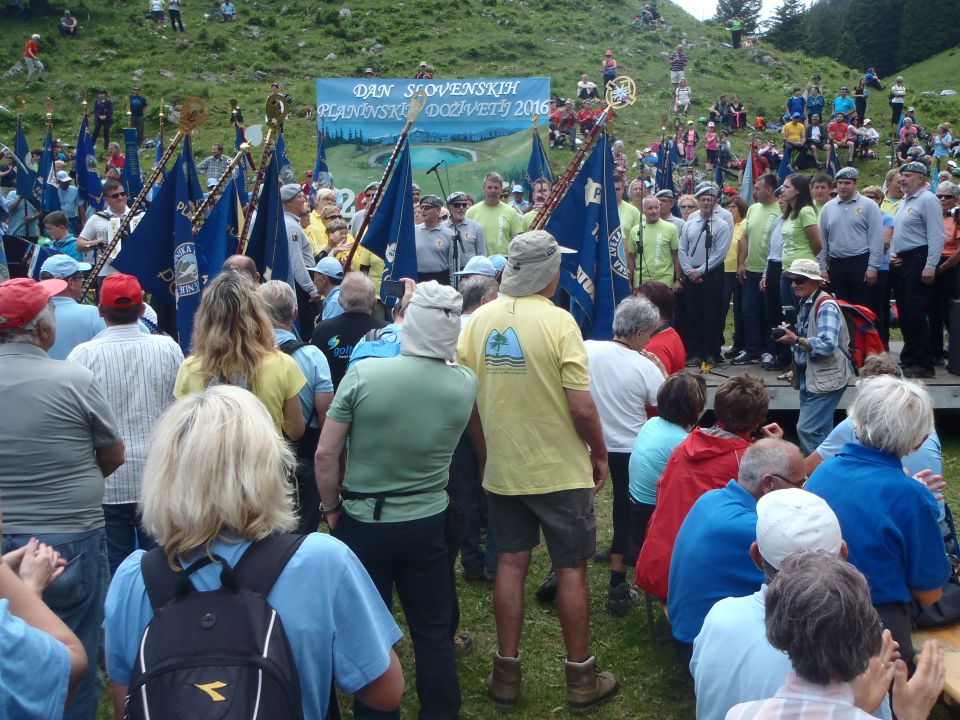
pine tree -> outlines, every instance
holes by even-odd
[[[793,50],[804,46],[806,39],[805,35],[806,19],[802,0],[784,0],[777,8],[773,16],[768,22],[768,29],[764,37],[778,47],[785,50]]]
[[[757,31],[759,24],[759,20],[762,9],[762,0],[718,0],[715,19],[724,23],[738,16],[742,19],[745,33],[751,34]]]

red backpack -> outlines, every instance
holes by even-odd
[[[850,342],[846,353],[856,369],[862,368],[866,358],[870,355],[880,354],[886,351],[877,329],[876,324],[877,317],[873,310],[865,306],[853,304],[839,298],[825,294],[815,303],[814,314],[818,312],[821,303],[827,299],[833,299],[839,306],[847,326]]]

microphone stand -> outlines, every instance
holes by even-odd
[[[429,170],[427,174],[434,173],[440,187],[441,197],[448,211],[452,228],[454,233],[452,244],[452,269],[450,270],[451,282],[454,289],[458,289],[459,281],[460,278],[455,273],[460,270],[459,260],[463,247],[462,238],[458,226],[454,221],[447,193],[442,180],[439,175],[438,169],[440,164],[446,164],[446,161],[443,161]]]

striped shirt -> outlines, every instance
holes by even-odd
[[[832,683],[828,685],[821,685],[805,681],[792,672],[787,677],[785,683],[772,698],[735,705],[726,715],[726,720],[871,720],[875,717],[859,709],[854,704],[854,692],[848,683]]]
[[[125,463],[105,481],[104,504],[137,503],[140,498],[141,479],[149,443],[149,437],[157,420],[163,411],[173,400],[174,382],[184,357],[177,343],[167,336],[144,334],[137,324],[109,326],[93,339],[75,347],[66,359],[89,369],[102,389],[107,402],[116,414],[125,448]]]

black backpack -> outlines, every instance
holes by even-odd
[[[251,544],[233,569],[221,556],[203,557],[181,572],[171,570],[163,548],[155,548],[143,556],[141,567],[147,593],[155,614],[142,636],[128,691],[126,714],[128,720],[177,718],[181,720],[254,720],[258,718],[303,720],[298,672],[279,616],[266,599],[279,574],[307,536],[282,534]],[[195,590],[189,575],[212,562],[220,562],[222,588],[203,593]]]

